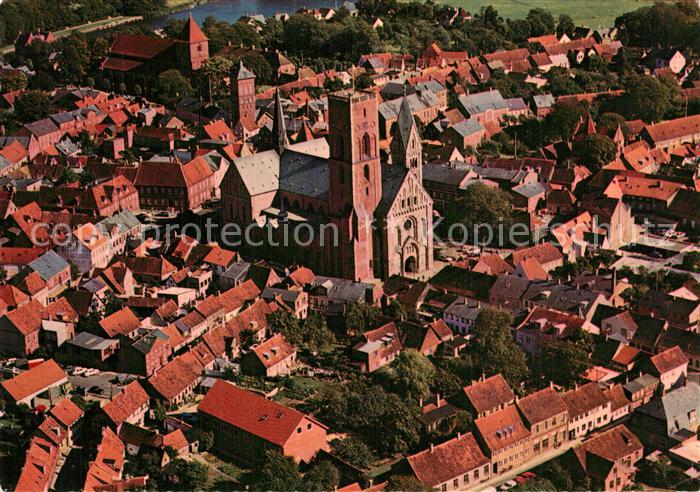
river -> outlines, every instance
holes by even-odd
[[[167,23],[169,19],[178,19],[185,18],[191,13],[194,19],[201,25],[206,17],[213,16],[218,19],[233,23],[244,15],[262,15],[267,18],[277,13],[292,13],[303,7],[309,8],[332,7],[343,5],[343,0],[239,0],[209,0],[209,1],[185,10],[160,17],[151,20],[149,24],[154,27],[160,27]]]

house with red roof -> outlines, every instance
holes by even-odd
[[[478,487],[478,484],[490,478],[490,460],[482,451],[476,439],[472,433],[467,433],[436,445],[431,444],[429,448],[407,457],[406,460],[413,476],[424,485],[436,490],[468,490]]]
[[[39,348],[40,341],[39,337],[42,324],[42,312],[44,308],[37,300],[31,300],[16,309],[9,311],[0,318],[0,351],[5,354],[13,356],[18,356],[22,357],[32,353]]]
[[[673,346],[650,357],[643,365],[643,370],[648,373],[658,378],[666,391],[670,390],[679,380],[683,380],[687,377],[689,360],[679,346]]]
[[[315,419],[296,410],[267,399],[255,393],[242,389],[227,381],[217,380],[199,405],[198,410],[204,428],[214,432],[214,450],[220,455],[253,465],[261,461],[266,451],[274,449],[298,462],[310,462],[319,450],[328,450],[327,435],[327,427]]]
[[[572,440],[582,437],[596,429],[600,428],[610,423],[612,415],[612,402],[607,397],[597,382],[591,382],[584,385],[563,393],[561,397],[568,408],[569,414],[569,439]]]
[[[135,180],[135,185],[139,191],[140,207],[146,209],[171,210],[179,212],[196,209],[213,196],[215,180],[214,173],[206,161],[201,157],[197,157],[185,164],[173,161],[167,161],[163,162],[151,161],[144,162],[139,165]]]
[[[455,396],[453,400],[456,405],[468,411],[478,418],[484,417],[505,408],[510,405],[515,401],[515,395],[504,378],[500,373],[474,382],[470,385],[465,387]]]
[[[84,411],[79,407],[69,398],[65,398],[52,407],[49,413],[53,418],[56,421],[66,430],[68,435],[67,439],[69,444],[72,444],[74,436],[79,432],[79,421],[84,415]]]
[[[25,492],[46,491],[53,486],[56,478],[55,469],[59,455],[59,449],[48,440],[38,436],[34,436],[31,440],[28,448],[26,454],[25,462],[14,490],[18,492]]]
[[[400,339],[398,330],[394,322],[390,322],[378,328],[362,334],[363,339],[354,346],[352,350],[352,357],[362,372],[372,372],[392,362],[399,354],[403,349],[403,345]]]
[[[667,148],[677,146],[687,142],[696,142],[700,141],[700,114],[665,121],[645,126],[641,133],[641,137],[649,143],[653,147]]]
[[[138,381],[133,381],[107,403],[101,409],[106,418],[108,425],[113,428],[118,432],[120,427],[126,422],[135,425],[139,425],[143,424],[144,418],[148,411],[150,398],[146,392]]]
[[[485,454],[490,460],[493,475],[501,474],[530,460],[534,453],[531,444],[531,432],[526,425],[516,407],[512,405],[480,418],[477,418],[474,422],[476,438],[484,450]]]
[[[105,337],[110,338],[117,338],[121,337],[128,338],[134,338],[137,334],[137,332],[141,325],[140,321],[129,307],[125,307],[99,321],[99,325]]]
[[[583,472],[591,481],[591,489],[609,492],[620,492],[635,484],[636,469],[635,464],[641,460],[644,452],[644,447],[636,435],[623,425],[619,425],[605,432],[595,436],[571,451],[575,457],[574,462],[579,466],[570,468],[575,473],[577,469]]]
[[[241,371],[245,374],[257,376],[272,377],[288,375],[295,369],[297,364],[296,359],[297,351],[286,339],[282,333],[277,333],[270,338],[252,348],[241,360]]]
[[[38,400],[44,400],[50,403],[57,402],[64,398],[68,384],[68,375],[52,358],[30,369],[0,383],[4,400],[17,404],[23,403],[33,408]]]

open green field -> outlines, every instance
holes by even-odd
[[[544,8],[553,13],[556,19],[560,14],[568,14],[578,23],[587,25],[591,27],[608,26],[613,25],[615,18],[624,13],[634,10],[643,6],[652,4],[652,0],[438,0],[438,2],[456,6],[461,6],[466,10],[472,13],[478,12],[481,7],[492,5],[496,8],[501,16],[505,18],[524,18],[531,8]]]

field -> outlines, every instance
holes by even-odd
[[[478,12],[481,7],[492,5],[496,8],[501,16],[505,18],[524,18],[531,8],[544,8],[552,12],[556,18],[561,14],[567,14],[573,17],[575,22],[596,28],[600,26],[609,26],[614,24],[615,18],[622,14],[653,3],[649,0],[438,0],[438,2],[456,6],[461,6],[471,13]]]

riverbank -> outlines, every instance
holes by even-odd
[[[69,27],[55,32],[53,33],[55,37],[59,38],[68,36],[74,33],[88,33],[100,30],[104,30],[111,29],[118,26],[129,23],[138,22],[143,20],[143,16],[117,16],[86,23],[76,26]],[[7,46],[0,48],[0,56],[14,52],[14,45],[7,45]]]

